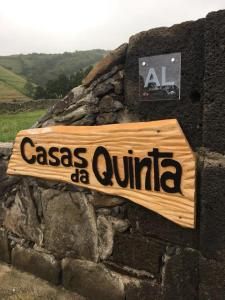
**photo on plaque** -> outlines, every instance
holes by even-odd
[[[181,66],[181,53],[171,53],[167,54],[145,57],[139,58],[139,100],[142,101],[169,100],[180,100],[180,88]]]

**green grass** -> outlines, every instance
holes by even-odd
[[[26,112],[22,112],[13,114],[14,113],[8,113],[0,114],[0,142],[5,142],[14,141],[16,134],[21,130],[30,128],[45,112],[47,110],[41,109],[43,110],[38,110]]]
[[[12,100],[22,100],[28,99],[30,98],[25,95],[24,94],[24,87],[27,82],[27,80],[21,76],[20,76],[9,70],[0,65],[0,100],[7,100],[5,101]]]
[[[0,65],[0,80],[5,83],[17,90],[23,93],[24,89],[24,85],[25,85],[27,81],[22,77],[16,74]]]

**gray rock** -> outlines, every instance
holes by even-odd
[[[113,252],[112,258],[109,258],[114,262],[120,264],[139,270],[144,270],[154,275],[155,276],[159,275],[160,271],[161,263],[165,250],[165,244],[161,241],[152,238],[148,238],[138,235],[127,233],[121,233],[117,232],[114,237]]]
[[[100,259],[105,260],[111,256],[113,249],[113,243],[114,235],[115,231],[122,232],[126,231],[129,227],[129,221],[116,218],[109,215],[99,215],[97,219],[97,226],[99,238],[99,247]]]
[[[44,122],[43,121],[42,127],[46,127],[55,126],[56,124],[54,120],[52,119],[50,119],[48,120]]]
[[[96,123],[99,125],[113,124],[116,123],[117,119],[117,113],[113,112],[108,112],[110,113],[103,113],[98,115],[96,119]]]
[[[119,95],[121,95],[123,91],[123,82],[119,81],[115,81],[114,86],[114,92]]]
[[[118,101],[114,100],[112,96],[108,95],[106,95],[100,100],[99,105],[99,109],[100,113],[110,112],[114,112],[123,109],[123,104]]]
[[[89,114],[85,116],[81,119],[71,123],[70,125],[81,126],[90,126],[95,124],[96,119],[96,115],[94,114],[89,115]]]
[[[3,226],[4,221],[5,217],[5,216],[6,211],[5,213],[5,207],[3,202],[0,201],[0,227]]]
[[[116,80],[122,80],[124,77],[124,65],[115,65],[110,71],[103,75],[102,75],[91,83],[87,90],[90,91],[91,91],[99,84],[107,80],[108,79],[113,77],[115,81]]]
[[[88,199],[93,206],[97,208],[106,207],[112,207],[123,204],[126,200],[122,198],[115,196],[109,195],[95,191],[91,191],[91,194],[88,195]]]
[[[87,105],[92,105],[96,106],[98,103],[99,99],[94,96],[93,92],[89,92],[89,93],[84,95],[84,97],[82,97],[73,104],[70,105],[60,114],[65,115],[66,115],[71,112],[82,106]]]
[[[208,158],[206,162],[201,171],[201,183],[200,188],[201,200],[200,221],[201,219],[200,236],[200,248],[201,252],[205,257],[214,259],[224,262],[225,258],[225,217],[224,219],[225,213],[224,188],[225,184],[225,169],[223,164],[221,162],[220,166],[214,163],[209,164]]]
[[[5,261],[3,262],[10,263],[11,261],[11,249],[10,249],[8,237],[7,232],[4,228],[0,228],[0,260]]]
[[[95,214],[92,205],[87,200],[84,193],[76,192],[68,192],[58,191],[51,189],[43,190],[41,198],[43,209],[43,221],[45,225],[44,234],[44,244],[46,248],[58,258],[62,258],[68,256],[70,257],[86,259],[96,261],[98,260],[98,237],[96,225]]]
[[[190,299],[198,299],[198,252],[192,249],[180,249],[177,254],[167,259],[163,268],[163,272],[162,293],[163,294],[162,299],[170,300],[179,299],[189,300]]]
[[[71,105],[74,103],[75,103],[81,99],[85,95],[86,91],[84,87],[82,86],[77,86],[79,87],[75,87],[66,97],[55,104],[52,111],[53,111],[53,114],[57,115],[61,113]]]
[[[110,78],[110,79],[105,82],[102,83],[97,86],[94,90],[94,95],[97,97],[101,97],[113,91],[114,91],[114,80]]]
[[[161,297],[160,291],[161,293],[160,284],[155,280],[141,280],[136,283],[131,282],[126,285],[125,290],[126,296],[126,300],[159,300],[163,299]],[[174,300],[176,299],[175,297]]]
[[[108,218],[106,216],[100,215],[97,219],[97,226],[99,238],[99,249],[100,259],[104,260],[108,258],[112,253],[113,247],[113,238],[114,234],[112,224]]]
[[[6,176],[7,165],[7,161],[1,158],[0,159],[0,179],[2,182],[5,178],[6,180],[7,174]]]
[[[28,240],[30,240],[38,244],[41,244],[43,239],[43,235],[42,231],[41,226],[38,219],[35,204],[32,193],[26,180],[23,180],[23,183],[20,185],[19,190],[16,195],[15,200],[11,207],[8,210],[7,208],[4,224],[6,228],[10,230],[14,233]]]
[[[21,177],[17,176],[7,176],[7,175],[3,178],[1,178],[0,191],[0,198],[4,199],[5,198],[8,196],[6,195],[14,189],[12,188],[17,186],[15,185],[18,184],[21,179]],[[6,174],[2,174],[3,176]]]
[[[199,276],[200,280],[199,291],[199,299],[212,299],[210,300],[217,299],[224,299],[225,279],[225,268],[224,264],[219,261],[203,258],[205,257],[200,257],[199,266]]]
[[[6,156],[6,157],[10,156],[12,151],[13,143],[7,142],[0,142],[0,156]]]
[[[63,286],[68,289],[75,291],[91,300],[95,300],[99,299],[104,300],[121,300],[125,298],[124,291],[124,285],[122,280],[120,276],[116,273],[111,271],[101,264],[97,264],[89,261],[76,260],[68,259],[69,258],[63,260],[62,264],[63,274]]]
[[[113,230],[116,232],[120,232],[120,233],[124,232],[128,229],[130,225],[129,220],[125,219],[121,219],[111,216],[110,217],[109,215],[108,220],[111,222]]]
[[[129,202],[127,216],[131,224],[131,228],[133,232],[139,233],[140,235],[152,237],[157,237],[161,240],[163,240],[171,243],[188,247],[197,247],[197,234],[198,234],[196,230],[188,229],[180,226],[149,210],[141,206],[136,205]]]
[[[56,116],[54,117],[54,121],[58,123],[65,123],[67,121],[73,122],[80,119],[85,116],[88,112],[88,106],[86,105],[79,107],[75,110],[65,115],[61,116],[62,115]]]
[[[20,246],[16,246],[12,251],[12,264],[18,268],[30,273],[31,273],[41,278],[51,282],[54,284],[59,284],[60,280],[60,273],[61,269],[60,264],[53,256],[45,253],[36,251],[32,249],[27,249],[23,248]]]

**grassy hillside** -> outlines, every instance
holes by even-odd
[[[3,82],[0,81],[0,102],[4,102],[15,101],[15,100],[19,101],[28,99],[28,97],[21,93],[17,90],[8,85]]]
[[[24,91],[24,85],[26,84],[27,80],[20,76],[16,74],[9,70],[8,70],[0,65],[0,81],[5,83],[9,86],[10,86],[15,89],[21,92],[22,94]]]
[[[66,52],[62,54],[40,54],[34,53],[26,55],[22,55],[0,56],[0,64],[6,68],[11,70],[15,73],[20,75],[39,85],[44,85],[48,82],[46,81],[57,78],[59,74],[64,73],[68,75],[72,75],[81,69],[84,69],[91,65],[93,65],[103,57],[108,51],[97,49],[97,50],[81,51],[71,52],[73,53]]]
[[[9,100],[19,100],[28,99],[28,97],[24,95],[24,85],[28,82],[24,78],[1,66],[0,67],[0,101]]]

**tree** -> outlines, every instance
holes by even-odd
[[[39,86],[37,86],[34,93],[34,99],[43,99],[47,98],[46,95],[46,91],[43,87]]]
[[[45,88],[39,86],[36,90],[35,95],[35,99],[42,98],[44,94],[44,98],[49,99],[59,99],[64,97],[69,91],[75,87],[79,86],[82,82],[82,81],[90,71],[93,67],[91,66],[85,69],[86,70],[81,69],[77,72],[74,74],[68,76],[62,72],[56,79],[52,80],[48,80],[47,84],[46,84]]]
[[[24,86],[24,92],[26,96],[27,94],[27,96],[32,98],[34,95],[35,90],[33,84],[29,81],[28,80]]]

